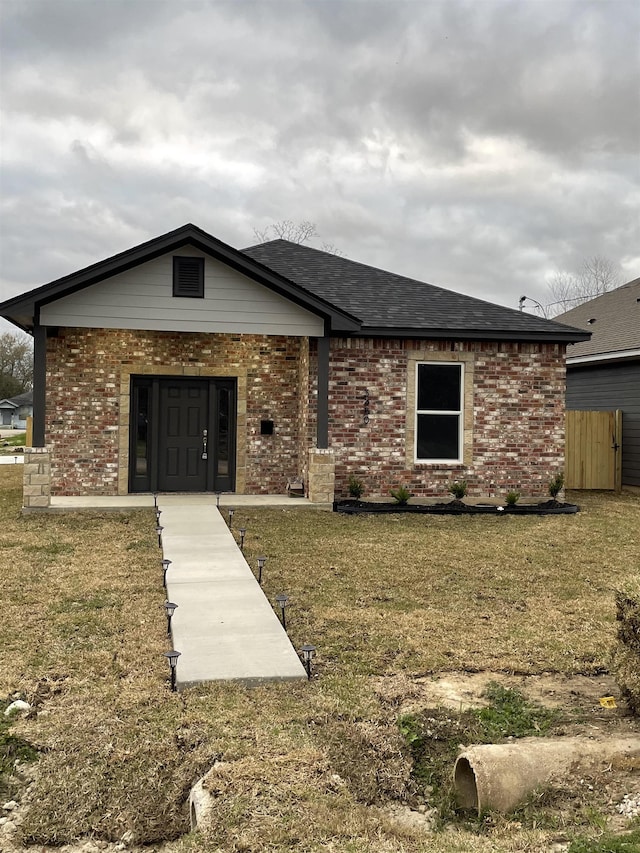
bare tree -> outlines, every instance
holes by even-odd
[[[31,339],[27,334],[7,332],[0,334],[0,399],[11,398],[28,390],[32,387],[33,377],[33,348]]]
[[[583,262],[577,274],[558,272],[547,279],[549,301],[545,307],[546,316],[552,317],[616,288],[622,284],[622,277],[618,266],[609,259],[599,256],[595,256]]]
[[[256,228],[253,229],[255,238],[261,242],[267,242],[276,239],[282,239],[299,244],[305,243],[318,235],[315,223],[306,220],[295,224],[292,220],[283,220],[272,224],[266,228],[261,230]],[[320,247],[320,250],[343,258],[345,254],[332,243],[323,242]]]
[[[266,242],[275,239],[281,239],[300,244],[305,243],[313,237],[317,235],[316,227],[314,223],[305,220],[295,224],[292,220],[282,220],[272,224],[265,229],[261,230],[254,228],[254,236],[261,242]]]

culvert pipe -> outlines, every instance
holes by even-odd
[[[476,810],[480,813],[490,810],[508,812],[518,805],[538,786],[575,773],[603,769],[614,762],[617,756],[624,757],[640,752],[640,736],[591,738],[577,736],[553,738],[526,738],[506,744],[470,746],[459,755],[454,766],[454,786],[458,804],[462,809]]]

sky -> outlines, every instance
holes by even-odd
[[[546,305],[550,275],[576,271],[584,259],[601,255],[620,267],[621,282],[640,276],[640,2],[634,0],[317,0],[0,0],[0,302],[191,222],[238,249],[256,243],[255,233],[283,220],[314,222],[317,234],[308,245],[330,244],[349,258],[517,309],[522,294]]]

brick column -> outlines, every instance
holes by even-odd
[[[308,481],[308,499],[314,503],[333,503],[335,486],[335,458],[332,450],[311,448],[309,452]]]
[[[47,508],[50,506],[51,464],[51,454],[49,448],[39,447],[25,447],[24,454],[23,489],[23,509]]]

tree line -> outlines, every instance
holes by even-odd
[[[0,399],[5,399],[17,396],[31,389],[33,382],[33,343],[31,337],[25,333],[19,332],[15,333],[5,332],[0,335]]]

